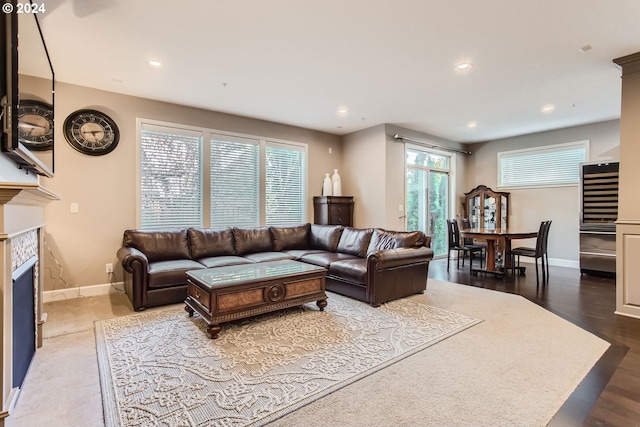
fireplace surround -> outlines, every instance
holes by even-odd
[[[0,390],[0,427],[4,427],[4,419],[8,417],[20,391],[20,377],[26,373],[30,359],[23,361],[21,367],[14,366],[14,314],[13,301],[19,298],[33,298],[32,308],[27,301],[27,309],[33,308],[26,317],[33,316],[32,330],[33,336],[24,336],[25,332],[18,329],[15,333],[21,335],[16,338],[27,344],[33,344],[34,349],[42,345],[42,327],[45,317],[42,297],[43,263],[37,260],[44,260],[44,207],[52,201],[60,199],[57,195],[36,183],[3,182],[0,185],[0,303],[3,307],[0,311],[0,377],[2,382]],[[30,270],[29,277],[33,281],[32,289],[23,289],[26,295],[14,295],[14,278],[22,277],[21,270]]]

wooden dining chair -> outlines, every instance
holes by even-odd
[[[522,276],[524,274],[524,270],[520,268],[520,256],[530,257],[535,259],[534,260],[536,271],[536,278],[537,284],[539,284],[538,263],[538,258],[541,258],[541,267],[543,278],[543,283],[546,283],[549,277],[549,269],[548,252],[547,248],[549,231],[552,220],[542,221],[536,239],[536,247],[520,247],[514,248],[505,255],[510,257],[511,264],[511,268],[514,274],[517,268]]]
[[[463,245],[468,248],[473,249],[470,253],[470,262],[472,262],[473,254],[478,253],[480,254],[480,267],[483,268],[484,261],[486,254],[487,245],[485,244],[476,242],[473,238],[463,238],[462,241]],[[468,218],[462,218],[461,222],[463,229],[468,229],[472,227]]]
[[[447,271],[449,271],[451,251],[457,251],[457,267],[460,268],[460,260],[462,257],[462,265],[464,268],[464,260],[465,254],[469,254],[470,259],[469,266],[470,272],[472,268],[472,252],[480,252],[480,248],[471,248],[466,246],[461,242],[458,224],[456,219],[451,220],[446,220],[448,233],[448,248]]]

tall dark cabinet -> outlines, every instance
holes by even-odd
[[[317,196],[313,198],[314,204],[314,224],[334,225],[353,226],[353,216],[354,202],[352,196]]]

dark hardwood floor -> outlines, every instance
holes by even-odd
[[[550,422],[548,426],[640,426],[640,320],[614,314],[616,296],[615,279],[589,275],[581,275],[578,269],[550,266],[550,279],[546,285],[537,286],[533,264],[526,264],[529,268],[524,276],[508,274],[504,279],[488,275],[470,275],[468,265],[469,259],[465,260],[465,266],[458,269],[453,261],[448,273],[446,258],[431,261],[429,269],[429,278],[442,280],[504,292],[519,294],[528,299],[612,344],[578,388]]]

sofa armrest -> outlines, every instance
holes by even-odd
[[[123,267],[124,273],[123,278],[125,291],[130,299],[135,311],[145,310],[147,303],[148,273],[149,269],[149,262],[147,256],[139,250],[132,247],[121,247],[117,252],[117,257]]]
[[[117,258],[121,263],[124,270],[130,273],[134,273],[135,270],[138,269],[142,270],[142,272],[147,273],[149,264],[148,259],[145,254],[137,249],[130,247],[121,247],[117,252]]]
[[[370,253],[367,257],[367,268],[369,271],[374,270],[380,270],[418,263],[429,262],[433,257],[433,249],[426,247],[422,247],[418,248],[406,248],[379,250]]]

